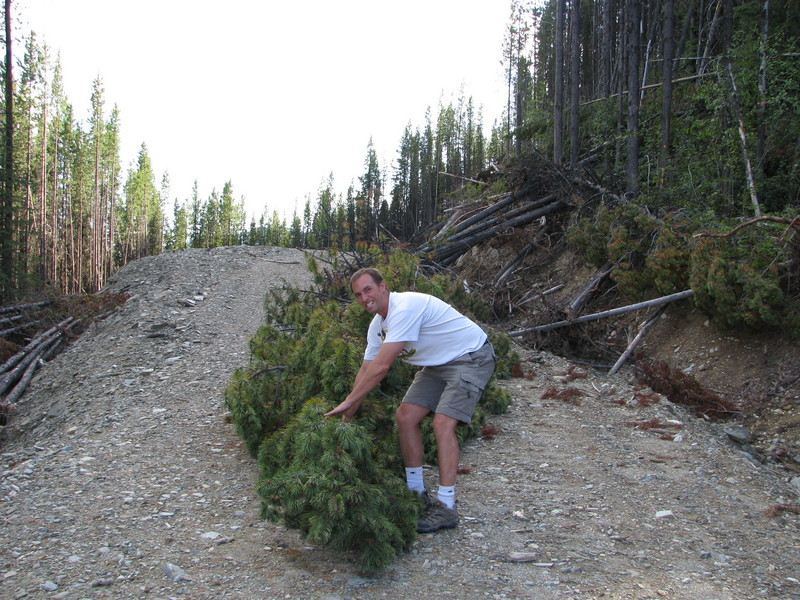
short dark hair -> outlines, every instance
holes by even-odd
[[[369,275],[377,285],[383,282],[383,278],[381,274],[377,269],[368,267],[359,269],[350,277],[350,285],[351,291],[354,282],[359,278],[364,275]]]

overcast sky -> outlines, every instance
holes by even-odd
[[[201,199],[231,180],[235,198],[245,197],[248,216],[260,215],[265,207],[290,217],[296,206],[300,216],[307,196],[314,202],[323,183],[333,172],[335,193],[340,194],[363,173],[368,143],[371,138],[383,168],[392,169],[405,126],[423,127],[426,108],[456,100],[461,92],[483,110],[484,123],[488,128],[501,116],[505,99],[501,53],[510,0],[307,0],[278,2],[245,0],[16,0],[12,6],[23,34],[32,30],[61,58],[66,94],[79,120],[86,122],[93,79],[101,77],[105,91],[106,117],[115,104],[121,113],[122,161],[126,169],[134,164],[142,143],[146,144],[159,183],[166,170],[171,182],[167,212],[171,214],[173,200],[186,201],[197,179]]]

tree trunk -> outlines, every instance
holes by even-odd
[[[47,182],[47,139],[49,134],[48,121],[48,107],[47,96],[45,91],[42,112],[42,132],[40,152],[39,199],[39,266],[40,284],[48,284],[51,278],[48,272],[48,263],[49,236],[52,232],[48,233],[48,227],[47,210],[48,206],[47,193],[48,189]]]
[[[708,35],[700,64],[699,73],[704,73],[708,64],[712,46],[716,38],[716,33],[721,21],[722,10],[723,4],[723,0],[717,0],[714,16],[710,25]]]
[[[0,206],[0,267],[2,271],[0,275],[0,300],[6,301],[11,297],[14,278],[13,267],[14,262],[12,238],[13,228],[14,160],[13,161],[14,147],[13,141],[14,123],[14,92],[11,18],[11,0],[5,0],[4,6],[5,28],[5,117],[4,142],[5,158],[3,166],[3,189],[2,206]]]
[[[657,309],[640,327],[640,330],[633,340],[628,346],[624,352],[609,371],[609,375],[615,374],[627,360],[652,326],[653,326],[666,309],[666,303]]]
[[[571,54],[570,61],[571,65],[570,82],[570,167],[575,170],[579,161],[580,102],[579,92],[580,88],[580,70],[581,60],[580,37],[580,0],[572,0],[570,27],[571,37]]]
[[[639,0],[629,0],[628,7],[628,20],[627,24],[629,35],[629,42],[627,51],[628,65],[627,130],[627,149],[626,172],[627,192],[632,195],[636,195],[639,190],[638,161],[639,155],[639,133],[638,129],[639,109],[639,51],[640,29],[640,5]]]
[[[763,180],[763,173],[766,143],[767,129],[766,121],[767,115],[767,46],[769,26],[769,0],[764,0],[762,10],[762,21],[760,41],[759,95],[759,103],[757,111],[758,133],[756,153],[756,171],[758,180]]]
[[[747,140],[741,110],[738,91],[735,80],[731,62],[727,59],[727,69],[732,88],[732,96],[731,100],[735,116],[737,120],[741,147],[742,152],[747,184],[755,216],[757,217],[761,216],[760,204],[757,195],[751,162],[747,145]]]
[[[605,318],[622,314],[636,310],[658,306],[671,302],[689,298],[695,294],[692,289],[687,290],[651,300],[638,303],[572,319],[560,321],[553,323],[507,333],[511,337],[518,337],[526,334],[543,332],[558,328]]]
[[[612,88],[611,83],[612,46],[614,37],[613,36],[612,25],[614,21],[611,0],[603,0],[601,3],[602,25],[602,31],[600,73],[600,97],[605,98],[610,96]]]
[[[670,152],[671,109],[672,99],[672,87],[674,44],[673,38],[674,10],[673,0],[665,0],[664,11],[663,49],[662,92],[661,133],[661,144],[659,158],[659,185],[663,188],[666,183],[666,175]]]
[[[553,162],[557,165],[561,165],[563,153],[562,145],[563,125],[563,104],[564,92],[563,69],[563,51],[564,31],[565,9],[566,0],[556,0],[556,20],[555,43],[554,90],[553,106],[554,114],[554,133]]]

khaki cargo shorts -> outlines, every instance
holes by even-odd
[[[427,366],[418,371],[402,402],[430,408],[431,412],[441,413],[466,423],[470,423],[478,401],[494,371],[496,359],[492,344],[488,340],[480,349],[463,355],[450,362],[440,366]]]

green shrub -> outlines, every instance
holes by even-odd
[[[745,326],[752,329],[780,326],[785,304],[775,259],[780,254],[773,238],[755,230],[734,238],[704,238],[700,240],[692,257],[691,274],[691,284],[695,294],[694,303],[708,313],[716,324],[726,327]]]

